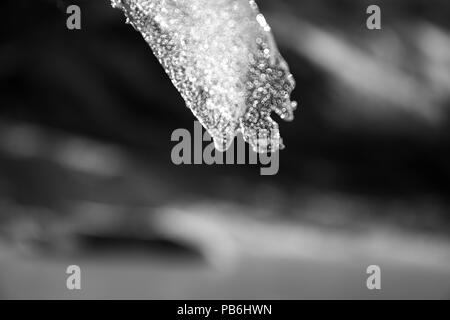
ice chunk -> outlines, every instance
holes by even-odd
[[[280,54],[273,39],[269,26],[253,0],[112,0],[112,6],[123,9],[128,21],[141,33],[166,71],[173,83],[184,99],[187,105],[213,138],[217,149],[222,151],[228,148],[238,131],[242,132],[244,139],[250,143],[256,152],[275,151],[282,147],[278,124],[269,117],[273,110],[283,119],[291,121],[296,104],[290,101],[290,94],[294,87],[295,83],[286,63]]]

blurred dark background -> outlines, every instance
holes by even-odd
[[[123,12],[111,8],[108,0],[3,0],[2,5],[0,52],[0,298],[88,297],[132,298],[293,298],[450,297],[450,198],[450,4],[443,0],[355,1],[307,0],[257,1],[298,84],[292,98],[300,103],[293,122],[279,124],[286,147],[280,154],[280,170],[276,176],[260,176],[258,165],[174,165],[171,161],[171,132],[180,127],[192,131],[194,118],[138,32],[124,22]],[[70,263],[79,264],[89,279],[84,290],[75,294],[64,289],[64,267]],[[365,268],[370,264],[380,264],[387,288],[376,294],[365,289]],[[366,8],[373,3],[382,7],[382,30],[366,29]],[[66,7],[73,3],[81,7],[82,30],[66,29]]]

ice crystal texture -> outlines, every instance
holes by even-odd
[[[245,140],[250,143],[255,151],[260,152],[275,151],[283,147],[277,123],[270,118],[272,110],[284,120],[292,120],[296,103],[290,101],[290,94],[295,86],[295,82],[277,48],[269,26],[253,0],[112,0],[112,6],[123,10],[129,22],[141,33],[166,71],[173,83],[184,99],[187,105],[212,137],[218,150],[224,151],[229,147],[237,133],[241,131]]]

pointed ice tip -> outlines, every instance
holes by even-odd
[[[122,8],[122,5],[121,0],[111,0],[111,6],[114,8]]]
[[[294,116],[292,112],[288,112],[280,116],[281,119],[285,121],[292,121],[294,118]]]
[[[298,106],[298,105],[297,101],[293,101],[292,100],[291,105],[292,110],[296,110]]]
[[[261,138],[254,141],[249,141],[252,146],[254,152],[259,153],[273,153],[284,149],[285,147],[282,141],[282,138],[274,139]]]
[[[281,137],[279,142],[278,149],[278,150],[282,150],[285,149],[285,144],[284,146],[283,141]],[[277,151],[276,149],[275,151]]]
[[[223,152],[224,152],[229,149],[233,141],[233,139],[222,138],[218,137],[214,137],[213,139],[215,147],[218,151]]]

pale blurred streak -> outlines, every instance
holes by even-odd
[[[450,104],[449,98],[450,94],[450,37],[449,32],[430,23],[421,23],[418,27],[414,28],[415,39],[417,46],[424,58],[425,62],[419,66],[422,70],[422,74],[426,76],[432,87],[438,97],[447,97],[447,104]]]
[[[372,118],[372,120],[385,121],[386,117],[406,115],[412,116],[434,127],[442,125],[449,111],[450,99],[450,65],[449,61],[450,39],[448,33],[431,23],[422,22],[399,25],[395,27],[387,26],[380,32],[367,30],[360,32],[358,42],[353,41],[356,35],[335,29],[330,26],[319,26],[288,12],[282,11],[270,15],[270,21],[283,46],[294,51],[331,76],[328,85],[336,91],[343,91],[344,96],[349,95],[344,91],[348,91],[357,96],[361,96],[361,103],[344,106],[339,112],[347,113],[352,112]],[[353,115],[352,119],[359,121],[359,117]],[[365,26],[362,21],[360,27],[364,30]],[[365,47],[360,45],[365,43]]]
[[[87,138],[76,137],[66,133],[44,130],[35,125],[26,123],[10,123],[3,121],[0,124],[0,150],[5,153],[11,156],[21,158],[39,158],[53,161],[57,164],[68,169],[90,174],[104,176],[117,176],[123,169],[123,156],[117,147],[96,142]]]
[[[202,248],[216,266],[228,267],[240,257],[258,256],[275,259],[298,260],[303,259],[336,263],[361,259],[370,259],[387,263],[395,263],[444,271],[448,271],[450,263],[450,238],[397,228],[386,223],[366,222],[359,218],[362,223],[357,230],[349,231],[358,220],[359,210],[347,207],[346,214],[355,217],[356,222],[345,219],[338,208],[352,203],[342,196],[327,204],[322,197],[309,199],[309,202],[316,202],[321,207],[301,207],[297,209],[304,214],[318,215],[326,214],[346,221],[347,226],[341,230],[330,224],[326,233],[321,225],[282,219],[275,217],[264,219],[257,218],[261,213],[249,207],[228,203],[211,203],[207,201],[193,204],[182,204],[159,208],[155,219],[158,229],[181,241],[191,242]],[[366,202],[365,209],[369,210],[374,207]]]

